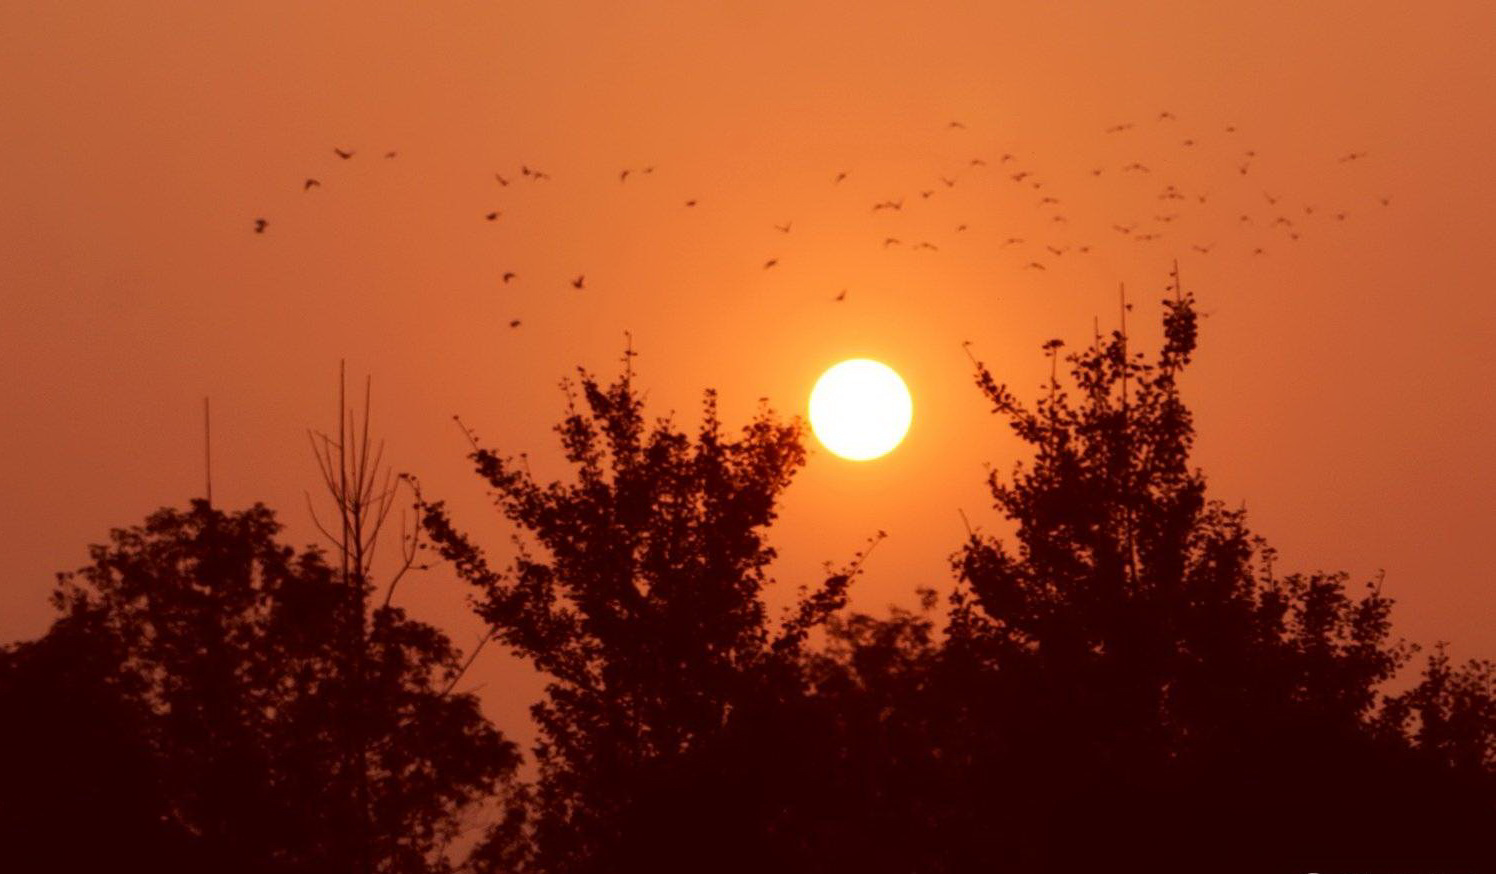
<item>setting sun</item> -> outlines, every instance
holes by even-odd
[[[833,454],[849,460],[866,461],[885,455],[900,443],[908,431],[912,417],[912,401],[905,383],[895,371],[880,362],[867,359],[851,359],[833,366],[820,377],[811,393],[809,404],[810,421],[815,435]]]

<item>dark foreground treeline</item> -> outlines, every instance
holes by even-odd
[[[1119,332],[1065,358],[1071,372],[1027,408],[979,365],[978,386],[1034,452],[1032,463],[990,481],[997,507],[1017,528],[1008,541],[975,533],[953,554],[954,594],[880,619],[842,610],[862,556],[773,617],[763,599],[776,503],[804,458],[800,428],[764,413],[735,436],[719,426],[709,394],[704,425],[693,435],[645,417],[630,372],[608,387],[584,376],[559,432],[576,475],[569,483],[537,483],[522,460],[474,446],[476,468],[521,536],[513,563],[494,568],[437,502],[417,501],[425,538],[471,589],[495,640],[548,678],[529,766],[456,683],[470,657],[399,609],[392,578],[376,583],[367,570],[391,493],[353,428],[318,449],[336,506],[329,553],[283,547],[270,511],[164,510],[92,550],[92,564],[60,582],[57,621],[44,638],[0,649],[0,868],[7,871],[306,872],[876,872],[1341,871],[1452,874],[1496,869],[1496,708],[1490,663],[1453,667],[1437,648],[1406,692],[1388,693],[1387,682],[1415,653],[1390,634],[1390,602],[1375,584],[1357,591],[1342,574],[1281,575],[1242,514],[1206,497],[1203,475],[1189,466],[1193,429],[1175,383],[1196,345],[1196,311],[1185,297],[1166,302],[1162,350],[1146,361]]]

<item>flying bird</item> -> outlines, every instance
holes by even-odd
[[[495,173],[495,179],[499,182],[501,186],[507,186],[510,184],[508,179],[501,175],[502,174]]]
[[[619,178],[620,178],[620,182],[626,181],[631,171],[627,169],[621,171]]]
[[[1046,245],[1046,249],[1056,256],[1062,256],[1070,248],[1068,247],[1058,248]]]
[[[513,272],[506,272],[502,274],[501,279],[504,284],[508,284],[512,280],[516,278],[517,274]]]
[[[847,290],[843,288],[834,298],[834,302],[841,302],[845,300],[847,295]]]
[[[1113,224],[1112,228],[1122,234],[1130,234],[1135,229],[1135,225],[1122,226],[1124,225]]]
[[[305,180],[303,188],[304,192],[310,190],[315,187],[320,187],[320,181],[314,178],[309,178]]]
[[[885,249],[892,245],[901,245],[901,240],[892,237],[888,237],[882,242]]]
[[[962,232],[966,230],[968,226],[965,224],[961,224],[956,227],[955,232]]]
[[[983,167],[987,166],[987,162],[982,159],[978,158],[974,158],[969,162],[969,166],[974,167]]]
[[[1367,152],[1351,152],[1338,159],[1340,163],[1355,161],[1367,156]]]
[[[1192,247],[1194,251],[1204,254],[1208,254],[1212,250],[1214,243],[1209,245],[1193,245]]]
[[[1164,111],[1159,114],[1158,119],[1159,121],[1168,120],[1176,120],[1176,118],[1172,112]]]
[[[838,184],[847,178],[849,174],[845,170],[837,173],[833,181],[833,184]]]
[[[789,233],[793,222],[786,222],[784,225],[774,224],[775,229],[783,233]]]
[[[486,220],[491,222],[496,220],[502,213],[498,211],[491,211],[484,216]]]
[[[254,232],[258,234],[263,234],[268,224],[267,220],[262,218],[256,218],[254,225]]]
[[[520,326],[521,322],[519,319],[512,319],[509,323],[509,328],[516,328]]]
[[[938,251],[938,246],[932,243],[926,241],[918,244],[913,248],[918,249],[925,249],[933,251]]]
[[[762,268],[766,270],[775,266],[779,263],[777,259],[768,259],[764,264]]]
[[[581,289],[584,287],[585,275],[579,275],[570,282],[572,286],[577,289]]]
[[[1015,156],[1010,153],[1004,153],[999,160],[1000,163],[1006,163],[1012,160],[1015,160]]]
[[[687,207],[692,207],[696,206],[698,201],[695,199],[692,199],[685,201],[684,205]]]
[[[1045,266],[1041,262],[1034,261],[1027,264],[1024,269],[1029,269],[1046,270]]]
[[[1385,207],[1390,205],[1391,200],[1390,196],[1383,196],[1378,198],[1380,203]]]
[[[954,120],[950,121],[947,127],[950,129],[965,129],[966,127],[963,123]]]
[[[340,159],[347,160],[354,156],[355,152],[351,150],[347,151],[338,148],[334,148],[334,152]]]
[[[877,211],[885,209],[901,210],[903,199],[891,200],[875,203],[872,208],[872,211]]]
[[[939,180],[948,187],[952,187],[956,184],[956,180],[941,176]]]
[[[1003,248],[1009,245],[1020,244],[1024,242],[1023,238],[1010,237],[1002,244]]]
[[[927,199],[934,194],[934,190],[924,190],[919,192],[923,199]]]
[[[1032,174],[1028,171],[1022,171],[1011,176],[1012,180],[1016,182],[1021,182]]]
[[[384,156],[385,159],[392,159],[397,157],[398,153],[395,151],[387,151]]]
[[[1133,123],[1126,123],[1114,125],[1106,129],[1105,133],[1115,133],[1125,131],[1130,129],[1133,127]]]

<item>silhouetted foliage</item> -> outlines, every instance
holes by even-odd
[[[401,567],[375,599],[369,569],[381,524],[406,480],[384,471],[367,429],[339,403],[339,435],[312,438],[340,523],[323,528],[338,560],[281,546],[268,509],[223,514],[202,501],[119,532],[56,591],[61,616],[43,639],[0,649],[0,838],[22,870],[114,870],[119,859],[148,860],[155,871],[434,872],[455,870],[447,847],[480,802],[498,811],[465,867],[477,874],[568,874],[783,871],[810,874],[1064,874],[1095,871],[1408,872],[1496,870],[1496,666],[1481,660],[1454,667],[1441,644],[1403,691],[1388,690],[1417,649],[1395,638],[1380,578],[1357,592],[1344,573],[1278,573],[1274,551],[1248,528],[1245,512],[1208,497],[1204,474],[1189,464],[1195,429],[1178,384],[1198,342],[1193,299],[1181,292],[1163,303],[1162,346],[1153,358],[1130,350],[1126,326],[1065,357],[1051,340],[1049,384],[1027,405],[978,362],[976,384],[1033,455],[988,482],[1005,535],[973,532],[951,558],[956,584],[946,597],[918,588],[919,607],[877,617],[843,611],[866,551],[770,619],[768,526],[805,453],[800,425],[763,410],[736,435],[725,432],[710,391],[694,435],[646,414],[630,365],[608,386],[583,371],[557,429],[571,477],[544,483],[527,463],[472,443],[471,461],[513,530],[513,556],[502,571],[451,521],[443,504],[417,498],[421,527],[471,590],[493,637],[545,675],[532,780],[513,783],[519,755],[454,687],[466,665],[444,635],[390,605],[395,580],[415,563],[417,539],[402,539]]]
[[[1035,455],[1009,477],[989,476],[996,507],[1015,528],[1010,540],[974,533],[952,560],[960,580],[939,649],[922,633],[909,637],[910,619],[858,620],[841,655],[842,673],[862,682],[836,690],[848,737],[874,731],[912,739],[908,748],[871,754],[863,773],[924,753],[929,763],[912,799],[906,774],[884,788],[900,818],[918,816],[926,853],[902,870],[969,870],[989,864],[1012,871],[1151,870],[1334,870],[1334,865],[1493,859],[1483,836],[1496,822],[1490,755],[1489,668],[1451,677],[1436,660],[1421,687],[1381,708],[1380,687],[1406,662],[1412,648],[1390,638],[1390,602],[1375,583],[1353,598],[1343,574],[1274,575],[1274,552],[1248,530],[1244,513],[1207,498],[1204,475],[1188,465],[1194,430],[1176,381],[1196,348],[1197,328],[1192,299],[1182,294],[1164,303],[1163,344],[1154,361],[1130,350],[1122,329],[1069,356],[1070,387],[1058,379],[1059,340],[1045,345],[1055,365],[1048,387],[1031,411],[979,363],[977,385]],[[1417,713],[1423,757],[1413,756],[1401,724]],[[904,702],[857,723],[857,711],[891,695]],[[913,676],[868,672],[867,664],[925,666]]]
[[[766,409],[736,437],[725,436],[710,392],[694,439],[665,418],[649,424],[628,371],[609,387],[584,372],[558,432],[575,480],[545,484],[533,478],[526,464],[475,445],[472,458],[503,513],[531,539],[516,539],[516,557],[507,573],[494,569],[479,549],[453,527],[440,503],[427,505],[425,526],[442,553],[477,590],[477,608],[503,642],[549,677],[545,699],[532,709],[542,737],[535,750],[539,770],[522,832],[531,844],[525,866],[542,871],[740,870],[773,859],[783,848],[784,798],[765,790],[810,737],[787,736],[780,719],[802,693],[797,657],[808,634],[843,604],[851,569],[804,596],[783,623],[770,622],[762,598],[774,552],[762,539],[780,496],[804,458],[799,424],[779,422]],[[514,864],[514,844],[496,837],[488,852]],[[768,757],[764,745],[784,744]]]
[[[54,600],[62,615],[44,639],[12,648],[0,663],[0,706],[8,713],[0,753],[6,757],[4,795],[6,846],[46,870],[119,870],[120,863],[166,871],[321,872],[355,871],[422,872],[451,870],[445,851],[465,810],[495,792],[518,764],[518,753],[481,715],[474,697],[446,693],[461,659],[443,634],[389,606],[364,614],[341,576],[314,551],[297,552],[275,541],[279,527],[266,507],[228,514],[196,500],[189,511],[161,510],[139,527],[113,531],[109,544],[92,548],[92,564],[62,578]],[[358,681],[354,683],[343,643],[367,622]],[[351,731],[363,745],[358,760],[346,755]],[[356,785],[368,785],[367,810],[359,809]]]

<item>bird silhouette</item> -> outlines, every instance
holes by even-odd
[[[885,249],[892,245],[901,245],[901,240],[892,237],[884,238],[883,245]]]
[[[956,227],[955,232],[962,232],[966,230],[968,226],[965,224],[961,224]]]
[[[696,206],[698,201],[695,199],[692,199],[685,201],[684,205],[687,207],[692,207]]]
[[[1130,129],[1134,126],[1133,123],[1124,123],[1120,124],[1114,125],[1106,129],[1105,133],[1113,133],[1122,132]]]
[[[334,152],[340,159],[347,160],[354,156],[355,152],[351,150],[346,151],[338,148],[334,148]]]
[[[263,218],[256,218],[254,225],[254,232],[258,234],[263,234],[268,224],[267,220]]]
[[[521,322],[519,319],[512,319],[509,323],[509,327],[512,329],[520,326]]]
[[[1103,172],[1103,168],[1094,168],[1091,172],[1092,177],[1099,177]]]
[[[1122,168],[1122,172],[1133,171],[1146,173],[1151,172],[1148,167],[1137,161]]]
[[[919,192],[921,197],[924,199],[928,199],[930,197],[934,194],[934,190],[924,190]]]
[[[1385,207],[1390,205],[1391,200],[1390,196],[1382,196],[1378,198],[1380,203]]]
[[[1039,205],[1042,206],[1048,204],[1059,204],[1059,199],[1052,196],[1046,196],[1040,200]]]
[[[631,171],[627,169],[621,171],[619,178],[620,178],[620,182],[625,182],[629,175]]]
[[[1184,139],[1181,143],[1181,145],[1187,147],[1193,147],[1197,142],[1193,139]]]
[[[384,154],[384,159],[392,159],[397,157],[398,153],[395,151],[389,151]]]
[[[1056,256],[1063,256],[1069,247],[1059,248],[1046,245],[1047,250]]]
[[[496,220],[502,213],[498,211],[492,211],[485,214],[485,219],[491,222]]]
[[[1011,179],[1016,182],[1021,182],[1032,174],[1028,171],[1022,171],[1011,175]]]
[[[320,181],[314,178],[309,178],[305,180],[303,188],[304,192],[316,187],[320,187],[321,185]]]
[[[966,129],[966,127],[963,123],[954,120],[949,122],[947,127],[950,129]]]
[[[1045,266],[1041,263],[1036,261],[1034,261],[1027,264],[1024,269],[1029,269],[1046,270]]]
[[[655,169],[653,165],[650,165],[643,168],[641,172],[645,175],[651,175]]]
[[[1164,111],[1159,114],[1158,119],[1159,121],[1168,120],[1176,120],[1176,118],[1172,112]]]
[[[898,211],[902,209],[903,199],[897,200],[889,200],[875,203],[871,210],[876,211],[887,209]]]
[[[1342,163],[1354,161],[1361,159],[1367,156],[1367,152],[1351,152],[1337,159]]]
[[[585,280],[585,275],[579,275],[571,281],[571,285],[576,289],[583,289]]]
[[[499,182],[501,186],[506,186],[506,187],[510,184],[508,179],[501,175],[502,174],[495,173],[495,179]]]
[[[1244,163],[1239,166],[1239,171],[1240,175],[1247,175],[1250,168],[1250,163]]]
[[[764,262],[763,269],[767,269],[766,270],[775,266],[778,264],[778,260],[772,258]]]
[[[1204,254],[1208,254],[1212,249],[1214,244],[1206,245],[1192,245],[1192,249],[1197,252]]]
[[[1228,126],[1224,129],[1226,133],[1233,133],[1237,130],[1235,126]]]
[[[847,290],[843,289],[832,299],[836,302],[841,302],[845,300],[847,295]]]
[[[501,279],[504,284],[508,284],[512,280],[516,278],[517,274],[513,272],[506,272],[502,274]]]
[[[1024,243],[1024,238],[1009,237],[1000,245],[1003,247]]]
[[[913,248],[919,250],[939,251],[938,246],[932,243],[926,241],[922,241]]]
[[[845,170],[837,173],[833,180],[833,184],[838,184],[847,178],[849,174]]]
[[[969,162],[969,166],[974,167],[983,167],[987,166],[987,162],[985,160],[978,158],[974,158]]]
[[[1015,156],[1010,153],[1005,153],[999,158],[999,163],[1006,163],[1010,161],[1015,160]]]
[[[939,180],[948,187],[952,187],[956,184],[956,180],[947,177],[941,176]]]
[[[789,233],[792,226],[792,222],[786,222],[784,225],[774,224],[775,229],[783,233]]]
[[[1135,227],[1135,225],[1129,225],[1125,226],[1123,225],[1113,224],[1112,228],[1122,234],[1131,234]]]
[[[1087,245],[1082,245],[1077,247],[1076,251],[1080,254],[1089,254],[1091,251],[1091,246]]]
[[[1266,250],[1260,247],[1254,249],[1252,253],[1254,256],[1258,256],[1266,254]]]

